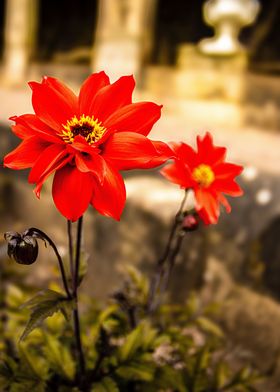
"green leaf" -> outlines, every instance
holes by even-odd
[[[9,390],[11,392],[25,392],[29,391],[44,392],[46,391],[46,383],[40,380],[21,380],[18,382],[16,382],[12,384]]]
[[[144,350],[148,350],[154,346],[157,341],[156,339],[158,334],[158,331],[154,328],[147,322],[143,322],[142,325],[142,349]]]
[[[127,335],[124,344],[119,348],[118,352],[118,356],[121,362],[127,361],[134,357],[138,351],[144,352],[153,349],[155,345],[157,336],[157,330],[151,327],[149,323],[144,321],[138,325],[134,330]]]
[[[92,385],[91,392],[119,392],[119,389],[116,383],[113,379],[109,377],[105,377],[104,379],[97,383],[95,383]]]
[[[193,316],[193,315],[199,311],[199,301],[197,296],[193,292],[191,293],[190,294],[186,304],[186,310],[188,314],[189,317]]]
[[[3,389],[8,388],[7,390],[11,392],[20,392],[33,391],[44,392],[46,387],[45,382],[37,372],[32,364],[30,364],[30,359],[25,356],[21,347],[19,347],[19,358],[20,360],[17,364],[13,359],[9,358],[0,367],[0,385]]]
[[[0,364],[0,385],[4,388],[8,387],[10,385],[11,381],[13,378],[15,369],[17,365],[16,364],[12,359],[9,360],[13,362],[10,365],[9,361],[5,362]]]
[[[66,317],[70,309],[74,308],[73,301],[71,301],[66,297],[60,293],[49,289],[38,293],[37,295],[27,302],[22,306],[31,310],[31,314],[27,325],[20,339],[20,340],[24,340],[34,329],[42,325],[43,321],[48,317],[52,316],[56,312],[61,311]]]
[[[113,316],[118,310],[118,306],[116,304],[112,304],[114,305],[107,306],[104,310],[100,312],[100,314],[98,318],[99,323],[102,324],[109,318]]]
[[[7,358],[7,360],[1,363],[0,364],[0,376],[2,376],[4,378],[11,378],[16,370],[17,366],[16,362],[11,358]]]
[[[127,361],[128,360],[133,357],[137,350],[142,346],[143,338],[143,324],[139,324],[133,331],[128,334],[124,343],[119,349],[119,358],[121,362]]]
[[[140,361],[132,361],[127,365],[125,365],[118,368],[116,372],[120,377],[126,380],[139,380],[148,382],[153,380],[155,371],[155,365],[151,362],[147,362],[147,363]]]
[[[66,378],[73,380],[75,373],[75,363],[73,358],[68,347],[60,342],[57,338],[49,334],[44,334],[46,344],[43,348],[43,351],[48,361],[50,366],[53,370],[61,375]]]
[[[250,367],[246,366],[235,373],[232,378],[223,388],[224,391],[229,391],[234,387],[243,387],[244,390],[253,391],[254,391],[253,383],[260,380],[261,378],[259,374],[253,371]]]
[[[179,370],[174,369],[172,366],[166,365],[157,370],[155,377],[155,381],[157,385],[158,389],[162,390],[166,390],[172,388],[172,390],[175,390],[179,392],[187,392],[187,389],[183,379],[182,374]]]
[[[206,346],[205,346],[198,352],[197,357],[195,363],[195,373],[199,374],[202,370],[207,369],[208,365],[209,367],[210,355],[211,355],[208,347]]]
[[[21,368],[21,373],[23,376],[27,376],[27,375],[31,377],[42,381],[47,379],[48,373],[48,366],[46,362],[45,358],[38,357],[38,355],[36,355],[27,347],[23,344],[18,345]]]
[[[11,283],[8,287],[7,291],[6,302],[8,307],[10,308],[14,308],[18,309],[18,308],[26,298],[25,297],[24,293],[16,286],[12,284]]]
[[[228,365],[224,362],[219,362],[216,367],[215,372],[215,384],[217,388],[218,389],[222,388],[225,384],[229,375],[229,369]]]
[[[219,326],[211,320],[205,317],[202,316],[196,319],[196,321],[197,325],[205,332],[209,333],[218,337],[221,338],[224,336],[223,332]]]

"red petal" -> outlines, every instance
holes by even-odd
[[[175,159],[174,163],[166,165],[163,169],[160,170],[160,173],[166,178],[170,181],[181,186],[183,188],[189,188],[193,186],[193,182],[191,176],[191,174],[189,168],[180,161]]]
[[[93,177],[88,173],[81,173],[75,166],[67,165],[57,171],[54,177],[52,192],[55,205],[62,215],[66,217],[68,220],[75,221],[79,219],[83,215],[87,208],[92,197],[93,185]]]
[[[95,148],[94,146],[89,145],[83,136],[79,135],[77,135],[74,139],[73,143],[69,144],[67,144],[67,149],[72,152],[75,153],[78,151],[81,152],[90,153],[88,154],[99,152],[100,150]]]
[[[219,163],[225,159],[226,152],[226,148],[222,147],[218,147],[213,145],[213,141],[212,136],[208,131],[202,139],[199,135],[197,138],[197,141],[198,155],[200,162],[205,164],[214,165]]]
[[[231,164],[233,163],[222,163],[217,166],[216,166],[214,170],[215,174],[215,177],[220,180],[224,179],[231,178],[238,176],[243,170],[243,167],[239,165]]]
[[[28,179],[30,183],[35,183],[39,182],[40,178],[46,174],[54,165],[64,157],[67,153],[65,146],[58,144],[54,144],[45,149],[36,162],[30,172],[29,177]]]
[[[200,188],[196,188],[195,191],[196,204],[196,208],[199,214],[206,224],[212,223],[213,224],[217,223],[219,216],[220,213],[218,201],[216,197],[210,192],[204,190]]]
[[[157,105],[151,102],[141,102],[137,103],[134,103],[123,107],[116,111],[104,122],[104,126],[108,128],[112,127],[114,129],[118,131],[131,132],[136,132],[144,135],[148,135],[154,124],[161,116],[161,110],[162,106]]]
[[[61,92],[64,88],[57,89],[53,88],[50,84],[42,82],[42,84],[35,82],[30,82],[29,84],[32,89],[32,102],[34,110],[37,116],[45,123],[55,130],[60,131],[62,124],[66,124],[67,120],[70,120],[74,115],[78,114],[77,108],[77,104],[73,105],[72,95],[68,94],[64,95],[63,96]]]
[[[205,225],[216,224],[217,222],[218,221],[213,221],[211,217],[208,213],[206,209],[203,208],[198,211],[199,216],[203,221]]]
[[[21,125],[24,130],[25,134],[31,136],[36,136],[41,138],[47,141],[57,143],[62,143],[64,144],[63,140],[55,134],[55,131],[48,126],[39,119],[36,115],[32,114],[26,114],[24,115],[11,117],[10,119],[16,122],[16,126]]]
[[[63,83],[57,79],[52,77],[47,77],[46,75],[43,79],[42,83],[47,85],[55,90],[56,92],[61,94],[67,101],[71,106],[76,113],[78,112],[78,99],[77,97],[72,90]]]
[[[175,153],[171,149],[166,143],[159,141],[154,141],[150,140],[156,149],[158,155],[155,157],[144,166],[142,167],[145,168],[154,168],[159,166],[166,162],[169,159],[174,158]]]
[[[114,112],[120,108],[131,103],[132,99],[132,93],[135,86],[135,82],[132,76],[124,76],[119,79],[114,83],[102,88],[96,95],[93,101],[91,106],[89,115],[93,115],[97,119],[103,122]]]
[[[75,159],[77,167],[81,172],[91,172],[101,184],[103,184],[104,178],[104,176],[106,172],[106,163],[102,156],[98,154],[84,155],[80,153],[75,154]]]
[[[225,193],[231,196],[240,196],[243,194],[243,190],[240,187],[235,181],[226,179],[224,180],[216,179],[213,183],[212,185],[213,189],[217,190],[217,191]]]
[[[27,168],[32,167],[35,162],[43,151],[49,146],[49,144],[41,140],[36,137],[29,137],[31,138],[24,139],[17,148],[4,157],[4,166],[13,169],[23,169]]]
[[[116,133],[111,136],[105,145],[103,155],[105,159],[111,162],[113,166],[119,170],[125,170],[141,168],[154,158],[158,156],[157,151],[151,141],[143,135],[130,132],[122,132],[120,133]]]
[[[189,166],[191,170],[199,164],[199,162],[197,154],[193,149],[192,147],[185,143],[182,142],[178,143],[172,142],[171,141],[170,146],[175,153],[176,155],[181,161]]]
[[[227,200],[224,196],[225,195],[223,195],[219,193],[218,196],[219,202],[224,205],[225,208],[227,213],[230,213],[231,211],[231,207]]]
[[[91,107],[94,101],[96,95],[100,89],[110,84],[109,78],[104,71],[98,73],[94,73],[85,80],[81,87],[79,97],[79,109],[80,115],[87,115],[92,113]]]
[[[56,160],[48,169],[48,170],[44,172],[41,176],[39,181],[38,181],[34,190],[35,195],[39,198],[40,198],[40,194],[43,184],[51,174],[60,169],[69,163],[73,158],[70,154],[70,156],[65,155],[63,159]]]
[[[101,214],[119,220],[123,210],[125,204],[126,196],[126,192],[124,183],[121,175],[107,164],[106,174],[104,178],[104,181],[103,185],[96,184],[91,202],[94,208]]]
[[[25,139],[31,136],[32,136],[32,132],[30,135],[30,131],[23,126],[18,124],[19,125],[15,125],[11,126],[11,129],[14,134],[21,139]]]

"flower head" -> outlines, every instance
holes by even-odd
[[[240,196],[243,192],[239,186],[235,181],[235,177],[239,175],[243,170],[242,166],[236,165],[231,163],[225,162],[226,148],[213,145],[212,137],[210,133],[206,133],[204,137],[197,137],[197,152],[193,150],[190,146],[184,143],[173,143],[172,147],[176,155],[174,162],[165,166],[161,171],[162,175],[172,182],[179,185],[185,189],[193,189],[195,197],[195,207],[199,215],[205,224],[212,224],[217,223],[220,212],[220,203],[224,205],[228,213],[232,210],[224,195],[225,194],[232,196]]]
[[[39,198],[42,185],[50,175],[54,174],[52,193],[54,202],[59,211],[68,219],[74,221],[80,218],[90,204],[102,214],[119,220],[125,203],[126,195],[124,183],[119,171],[155,167],[166,161],[173,153],[164,142],[151,141],[147,136],[154,124],[161,116],[161,107],[151,102],[132,103],[132,93],[136,84],[132,76],[125,76],[110,85],[108,76],[103,72],[92,74],[83,84],[77,97],[63,82],[51,77],[44,77],[41,83],[29,82],[32,92],[32,102],[35,114],[26,114],[10,118],[16,123],[11,129],[22,141],[18,147],[4,158],[4,166],[13,169],[22,169],[31,168],[28,182],[36,184],[35,193]]]

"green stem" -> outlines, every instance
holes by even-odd
[[[65,271],[62,258],[61,257],[55,244],[49,236],[45,233],[39,229],[35,228],[31,228],[27,230],[30,235],[34,234],[39,236],[37,237],[48,242],[49,244],[52,248],[56,256],[58,261],[62,279],[65,291],[69,300],[70,299],[72,298],[68,285]]]
[[[74,266],[73,247],[72,227],[72,223],[69,219],[67,222],[68,244],[69,246],[69,255],[70,267],[70,271],[72,279],[72,290],[74,290],[74,283],[73,278],[75,274]]]
[[[165,263],[169,255],[172,248],[172,244],[177,231],[177,229],[180,224],[182,219],[182,215],[186,201],[187,197],[187,190],[185,190],[183,198],[179,209],[175,216],[169,235],[167,243],[163,254],[160,259],[158,259],[155,272],[150,284],[150,288],[149,292],[147,308],[148,312],[152,312],[155,308],[155,297],[160,285],[162,279],[164,274]]]
[[[163,278],[161,293],[165,292],[167,290],[172,272],[178,255],[181,248],[185,233],[186,232],[182,231],[178,234],[177,238],[176,243],[172,251],[168,260],[168,264],[165,272]]]
[[[85,360],[82,346],[81,337],[81,333],[79,313],[78,302],[78,295],[79,275],[80,261],[81,247],[82,229],[83,217],[81,217],[78,222],[77,235],[76,246],[75,265],[73,262],[74,258],[73,253],[71,222],[68,221],[68,229],[70,260],[70,267],[72,262],[74,267],[71,267],[72,280],[73,288],[73,298],[75,302],[75,307],[73,311],[74,331],[75,336],[77,353],[78,361],[80,369],[80,377],[82,380],[85,372]]]

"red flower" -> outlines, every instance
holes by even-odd
[[[174,163],[166,165],[161,171],[162,175],[172,182],[179,185],[185,189],[193,189],[195,197],[195,208],[205,224],[213,224],[217,223],[220,212],[219,203],[224,205],[228,213],[232,209],[223,194],[227,194],[231,196],[240,196],[243,192],[239,186],[233,179],[243,171],[242,166],[237,165],[225,162],[226,148],[214,146],[210,133],[207,133],[203,138],[197,137],[197,153],[188,145],[184,143],[172,144],[173,149],[176,155]]]
[[[39,198],[42,185],[49,176],[54,173],[52,193],[56,208],[68,219],[74,221],[82,216],[90,203],[102,214],[119,220],[126,200],[125,184],[118,170],[125,170],[156,167],[166,161],[172,154],[170,148],[162,142],[151,141],[147,137],[153,125],[161,116],[161,107],[151,102],[132,103],[132,93],[136,84],[132,76],[122,77],[114,83],[110,84],[108,76],[103,72],[93,74],[83,83],[78,97],[66,86],[55,78],[44,77],[41,83],[29,82],[32,92],[32,102],[35,113],[12,117],[16,124],[12,128],[13,132],[23,140],[19,146],[4,158],[4,166],[14,169],[31,168],[28,182],[36,184],[35,193]]]

